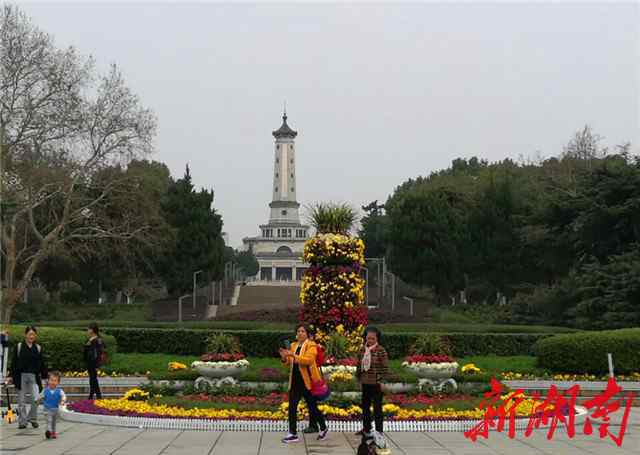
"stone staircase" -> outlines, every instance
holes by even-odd
[[[226,316],[247,312],[266,310],[287,309],[299,310],[299,299],[300,287],[288,285],[281,286],[269,285],[262,286],[258,285],[240,286],[236,305],[226,305],[218,307],[217,317]]]
[[[154,321],[174,322],[178,320],[178,303],[177,299],[163,299],[152,302],[152,317]],[[183,321],[199,321],[206,320],[209,305],[207,297],[203,296],[197,296],[195,311],[193,307],[193,302],[191,298],[183,299],[182,306],[182,317]]]

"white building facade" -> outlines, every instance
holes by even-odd
[[[288,126],[286,111],[283,116],[283,122],[280,128],[272,133],[275,139],[274,148],[274,164],[272,200],[269,205],[270,209],[269,223],[259,226],[259,236],[243,238],[244,247],[251,250],[259,262],[260,270],[256,278],[261,281],[300,281],[307,267],[302,260],[303,245],[309,236],[309,226],[301,223],[299,211],[300,205],[297,201],[296,172],[296,154],[295,139],[298,133]]]

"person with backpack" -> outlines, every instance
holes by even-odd
[[[25,336],[24,341],[17,344],[11,364],[11,379],[16,389],[18,389],[19,429],[25,429],[30,422],[33,428],[39,428],[37,420],[37,408],[36,401],[43,388],[42,383],[42,378],[48,377],[46,365],[43,355],[41,346],[36,343],[37,335],[37,329],[33,326],[27,326],[25,329]],[[30,407],[29,414],[26,410],[26,402],[28,396]]]
[[[98,380],[98,368],[107,362],[106,346],[100,336],[98,324],[92,322],[87,329],[87,334],[89,338],[84,347],[84,356],[89,377],[90,392],[89,393],[89,400],[98,399],[102,398]]]

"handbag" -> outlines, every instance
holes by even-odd
[[[323,377],[315,382],[312,378],[311,369],[307,366],[308,373],[312,383],[310,391],[311,395],[319,402],[326,400],[330,396],[331,392],[327,383]]]
[[[317,401],[324,401],[330,396],[331,392],[325,380],[321,379],[312,383],[311,393]]]

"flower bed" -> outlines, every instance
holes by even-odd
[[[357,368],[356,366],[342,365],[327,365],[321,367],[323,375],[331,375],[335,373],[348,373],[352,374],[352,375],[356,373]]]
[[[97,370],[98,377],[110,377],[114,378],[125,377],[137,377],[149,375],[150,371],[138,373],[120,373],[116,371],[110,372],[106,372],[101,370]],[[88,371],[84,370],[85,371],[69,371],[61,372],[61,378],[88,378]]]
[[[275,392],[254,396],[219,394],[215,395],[193,394],[166,398],[148,391],[133,388],[122,399],[108,399],[75,402],[68,405],[68,409],[80,413],[116,416],[187,419],[246,420],[287,420],[288,410],[287,394]],[[481,419],[485,412],[477,406],[481,398],[463,394],[430,396],[423,394],[412,395],[400,394],[389,394],[382,409],[388,421],[457,420]],[[322,412],[331,420],[361,420],[362,410],[355,398],[331,398],[319,406]],[[520,416],[529,416],[536,402],[532,398],[527,398],[517,405],[516,414]],[[308,412],[302,401],[299,406],[299,419],[308,419]],[[506,400],[509,395],[504,395],[501,399]]]
[[[504,372],[498,375],[503,380],[542,380],[565,381],[601,381],[605,382],[609,380],[609,375],[598,376],[600,375],[580,374],[537,374],[514,372]],[[640,372],[634,372],[627,375],[615,375],[616,382],[633,381],[640,381]]]
[[[303,260],[310,264],[302,279],[300,295],[301,308],[300,321],[309,325],[315,332],[315,340],[324,343],[332,333],[338,333],[347,339],[347,349],[351,355],[357,353],[361,346],[363,330],[367,323],[367,308],[364,304],[365,281],[361,274],[361,268],[364,264],[364,244],[361,239],[353,238],[343,233],[330,233],[318,228],[318,234],[304,243]]]

